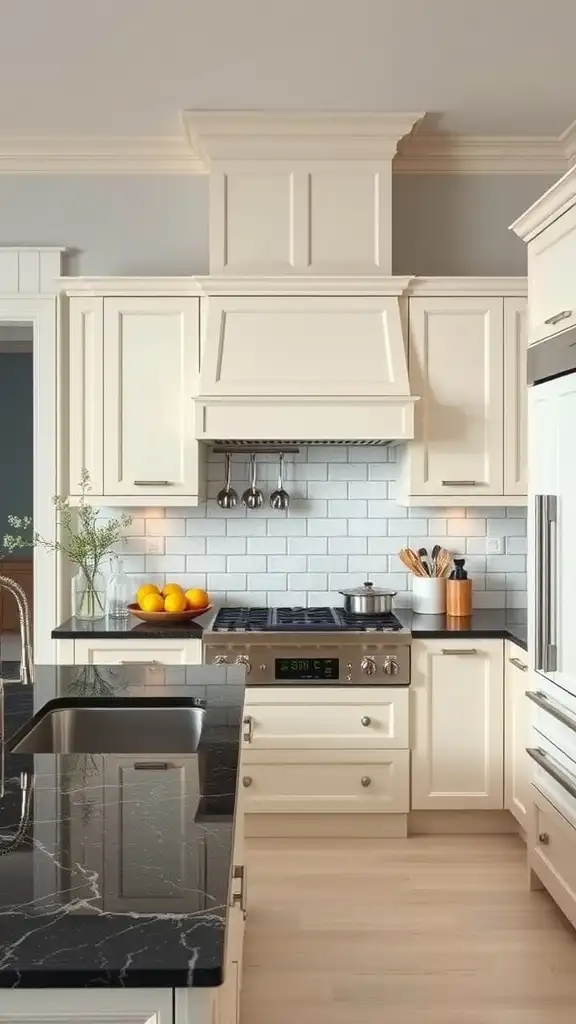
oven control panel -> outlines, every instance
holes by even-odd
[[[217,665],[245,665],[248,685],[271,685],[330,684],[407,686],[410,681],[410,648],[408,644],[380,644],[368,643],[339,645],[313,644],[292,645],[251,643],[241,645],[236,642],[227,643],[205,641],[205,663]]]

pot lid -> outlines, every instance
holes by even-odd
[[[341,595],[350,597],[357,596],[394,596],[397,592],[392,590],[375,587],[371,581],[366,581],[363,585],[348,589],[338,591]]]

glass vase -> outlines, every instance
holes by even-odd
[[[94,620],[104,617],[106,608],[106,584],[104,576],[97,569],[86,571],[81,568],[72,580],[73,606],[74,615],[81,620]]]
[[[132,586],[123,566],[123,559],[115,554],[110,560],[111,573],[108,583],[106,609],[109,618],[118,621],[126,621],[130,615],[128,607],[131,598]]]

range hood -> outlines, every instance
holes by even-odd
[[[359,280],[341,279],[339,295],[310,294],[312,282],[307,280],[307,294],[300,293],[298,281],[278,282],[279,295],[211,295],[202,300],[202,362],[197,410],[197,437],[202,440],[332,442],[407,440],[414,437],[414,399],[410,393],[405,343],[402,328],[402,295],[409,279],[380,279],[377,286],[388,294],[353,294]],[[316,292],[322,287],[318,280],[314,281]],[[256,281],[251,282],[251,289],[257,291]]]
[[[196,401],[196,437],[208,441],[256,441],[378,442],[414,438],[414,399],[411,395],[404,335],[405,293],[410,279],[391,277],[391,171],[398,140],[410,131],[422,114],[320,114],[187,111],[184,120],[196,158],[203,161],[210,176],[210,276],[203,279],[201,365],[199,395]]]

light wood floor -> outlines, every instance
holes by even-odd
[[[249,896],[250,910],[246,935],[241,1024],[576,1024],[576,935],[544,892],[528,892],[523,845],[516,836],[429,836],[400,840],[250,840],[248,844]]]

